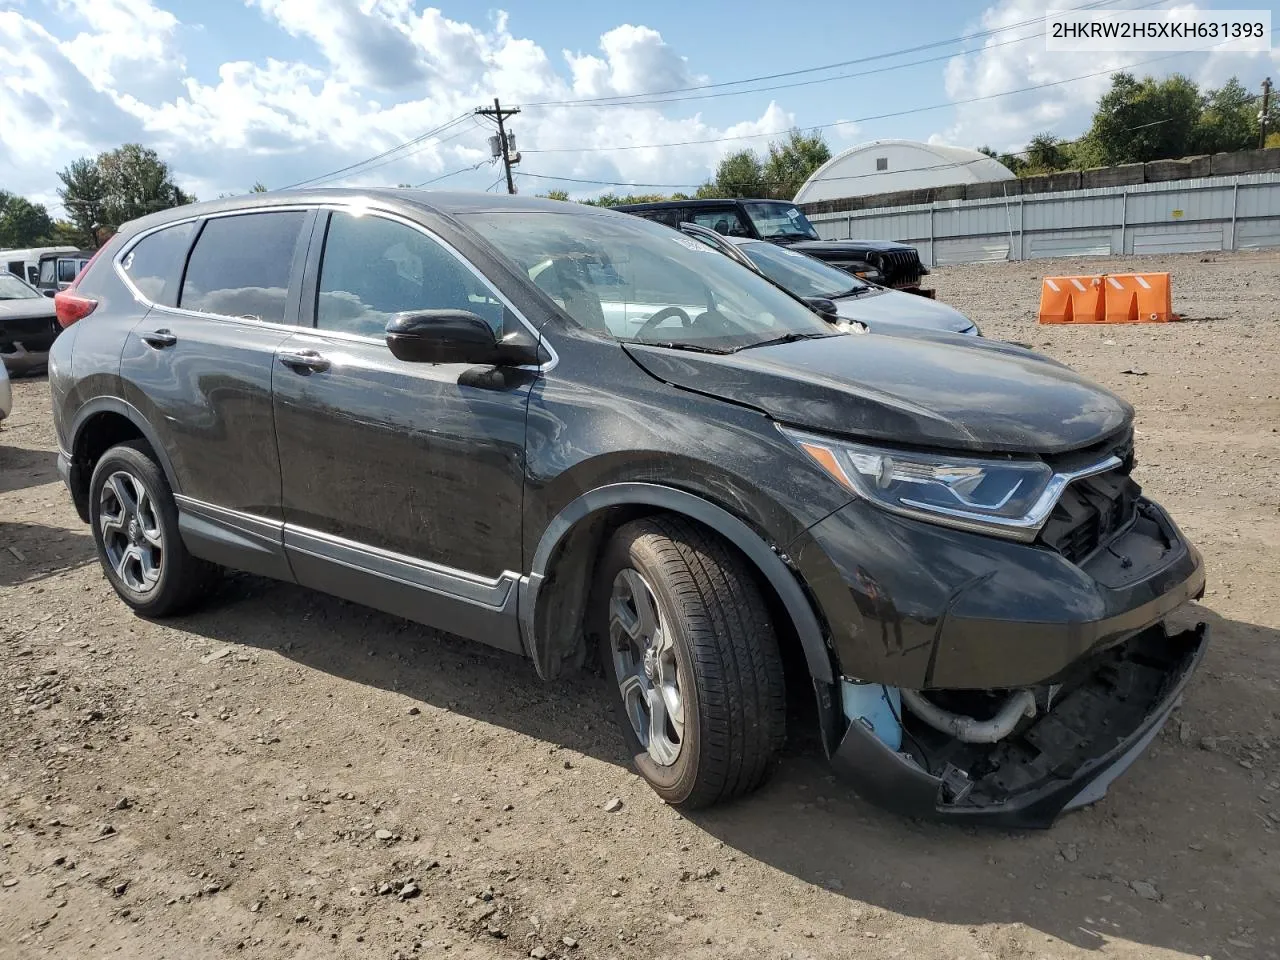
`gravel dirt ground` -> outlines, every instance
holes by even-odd
[[[1207,620],[1214,636],[1205,664],[1169,726],[1103,802],[1036,833],[991,832],[912,822],[872,808],[831,777],[797,707],[786,754],[774,779],[749,801],[685,817],[665,806],[627,769],[603,681],[589,677],[545,686],[523,661],[293,586],[233,575],[200,613],[161,624],[134,618],[100,575],[90,537],[57,479],[47,383],[17,381],[14,414],[0,438],[0,958],[446,957],[805,958],[869,957],[1056,958],[1092,952],[1115,957],[1280,958],[1280,643],[1280,322],[1280,257],[1278,253],[963,266],[935,272],[939,296],[970,313],[991,336],[1031,343],[1126,396],[1138,407],[1139,479],[1206,553],[1211,588],[1183,620]],[[1033,320],[1041,274],[1168,268],[1182,324],[1040,328]]]

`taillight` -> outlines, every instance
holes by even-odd
[[[76,276],[75,280],[65,289],[55,294],[54,299],[56,317],[59,324],[64,329],[91,314],[98,304],[98,300],[78,295],[77,290],[79,282],[87,273],[102,251],[100,247]]]
[[[98,304],[97,300],[81,296],[76,293],[73,286],[54,295],[55,310],[58,323],[62,328],[66,328],[91,314]]]

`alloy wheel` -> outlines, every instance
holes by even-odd
[[[121,470],[112,473],[102,486],[99,498],[99,526],[107,562],[120,581],[134,593],[145,594],[155,589],[159,581],[164,553],[163,533],[154,501],[144,485],[129,472]]]
[[[684,739],[685,711],[673,635],[668,619],[651,586],[638,571],[626,567],[614,579],[609,606],[609,634],[614,669],[627,716],[639,741],[653,761],[660,766],[669,766],[677,762]]]

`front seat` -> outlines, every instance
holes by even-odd
[[[727,219],[722,218],[716,222],[714,228],[715,232],[723,236],[727,236],[729,232],[729,225]]]

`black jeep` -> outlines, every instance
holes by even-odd
[[[706,199],[619,205],[615,209],[678,228],[682,222],[694,223],[728,236],[745,237],[786,245],[834,265],[870,282],[932,297],[934,291],[921,289],[921,279],[930,272],[921,263],[915,247],[891,241],[851,239],[822,241],[813,226],[795,204],[787,201],[744,199]]]

